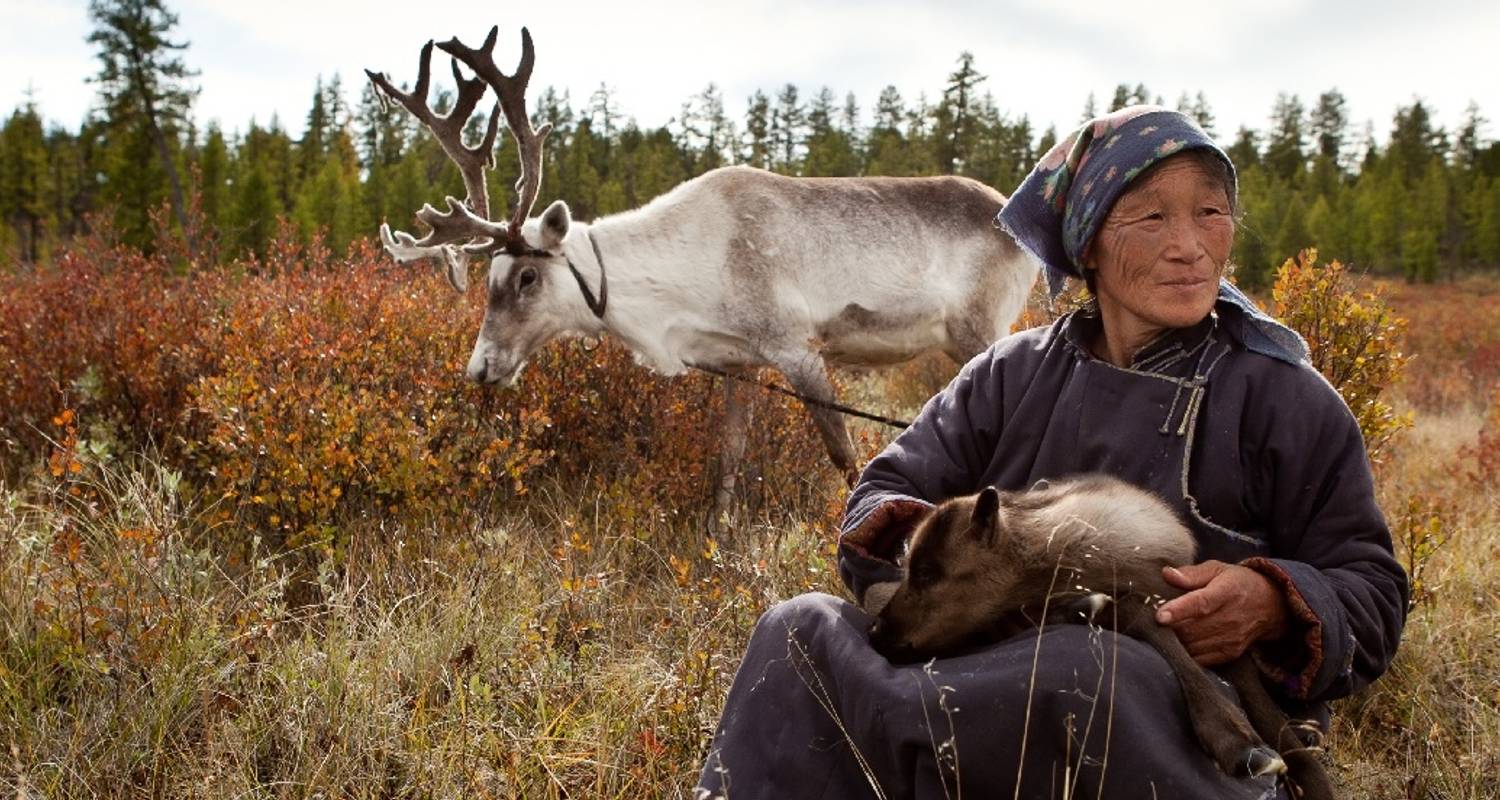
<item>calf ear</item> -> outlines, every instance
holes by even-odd
[[[542,215],[540,227],[540,232],[543,250],[554,250],[559,247],[568,234],[571,220],[570,211],[567,205],[561,200],[557,200],[550,205]]]
[[[976,496],[973,510],[971,516],[971,528],[976,536],[984,540],[988,543],[993,543],[998,523],[1000,498],[998,490],[991,486],[985,488]]]

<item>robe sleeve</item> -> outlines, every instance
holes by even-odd
[[[874,584],[901,580],[901,571],[895,562],[904,541],[934,504],[950,497],[973,493],[991,458],[1000,433],[1002,415],[1002,359],[996,346],[968,362],[946,388],[929,400],[912,424],[867,465],[849,497],[841,525],[838,553],[840,577],[862,605],[866,590]]]
[[[1265,426],[1269,433],[1256,465],[1247,465],[1269,491],[1272,557],[1255,557],[1241,563],[1268,577],[1287,600],[1291,625],[1286,637],[1257,645],[1253,653],[1262,670],[1290,697],[1318,703],[1354,693],[1384,672],[1394,656],[1405,619],[1409,589],[1406,574],[1394,556],[1388,525],[1376,504],[1372,472],[1357,421],[1338,393],[1309,366],[1295,379],[1279,382],[1283,400]]]

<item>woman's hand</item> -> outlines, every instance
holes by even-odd
[[[1279,638],[1286,633],[1288,612],[1284,597],[1266,577],[1249,568],[1213,560],[1180,568],[1164,567],[1163,575],[1168,584],[1185,591],[1182,595],[1162,605],[1156,612],[1157,621],[1173,629],[1190,655],[1201,665],[1212,667],[1237,659],[1255,642]]]

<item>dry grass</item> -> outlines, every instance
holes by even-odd
[[[811,589],[838,592],[828,526],[843,493],[831,472],[807,508],[772,519],[739,519],[731,536],[747,550],[730,554],[674,514],[651,516],[587,478],[534,486],[522,503],[409,529],[364,520],[346,525],[348,547],[336,561],[265,549],[254,529],[225,525],[218,511],[186,501],[177,476],[140,455],[124,461],[89,461],[79,479],[59,482],[42,473],[0,489],[0,797],[688,797],[737,661],[759,612],[780,599]],[[1329,745],[1354,798],[1495,798],[1500,785],[1500,502],[1463,469],[1484,417],[1468,403],[1453,410],[1419,410],[1416,426],[1395,442],[1379,475],[1381,496],[1409,564],[1420,570],[1422,592],[1393,671],[1371,689],[1338,705]],[[953,368],[923,361],[904,372],[849,380],[854,404],[909,417],[919,396]],[[888,430],[855,426],[868,453],[889,439]]]
[[[1336,705],[1331,749],[1356,797],[1489,798],[1500,796],[1500,635],[1500,500],[1490,487],[1476,485],[1460,472],[1465,456],[1462,449],[1473,443],[1482,420],[1476,411],[1463,410],[1445,414],[1420,416],[1380,475],[1381,502],[1397,531],[1397,548],[1411,569],[1414,531],[1436,536],[1435,546],[1420,567],[1419,602],[1410,614],[1400,651],[1390,672],[1370,690]],[[1419,500],[1417,520],[1409,514],[1413,498]]]

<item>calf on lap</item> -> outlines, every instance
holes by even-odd
[[[1149,644],[1161,653],[1181,683],[1194,733],[1221,770],[1230,775],[1259,775],[1285,771],[1303,798],[1330,798],[1333,790],[1319,760],[1305,748],[1286,716],[1266,691],[1247,655],[1225,669],[1245,706],[1243,710],[1215,689],[1211,675],[1191,658],[1173,631],[1155,622],[1154,606],[1182,593],[1163,580],[1162,568],[1195,562],[1193,535],[1161,499],[1125,482],[1099,474],[1043,484],[1026,492],[999,492],[993,488],[943,503],[919,524],[908,545],[902,581],[878,615],[870,634],[874,647],[893,662],[907,662],[949,654],[1004,638],[1036,620],[1060,620],[1079,611]],[[1109,601],[1115,605],[1109,613],[1097,613]],[[1265,741],[1275,741],[1280,753],[1266,746]]]

